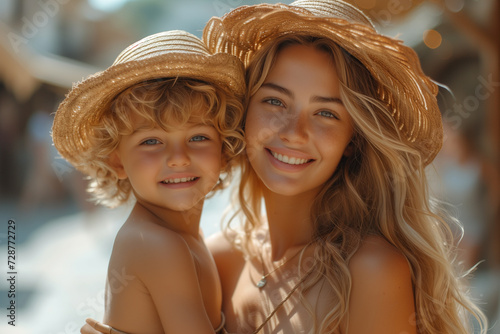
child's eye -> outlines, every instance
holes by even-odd
[[[199,135],[192,137],[190,140],[190,141],[195,142],[197,142],[209,140],[209,138],[205,136],[201,135]]]
[[[267,98],[269,99],[265,99],[264,102],[274,106],[278,106],[282,107],[284,106],[283,102],[278,99],[274,98]]]
[[[318,112],[318,115],[325,117],[338,119],[337,115],[333,113],[332,112],[327,110],[323,110],[323,111]]]
[[[143,145],[156,145],[160,143],[160,141],[156,139],[148,139],[144,141],[140,144]]]

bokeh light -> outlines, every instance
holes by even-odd
[[[460,11],[464,8],[465,2],[465,0],[445,0],[445,4],[449,11],[456,13]]]
[[[436,49],[437,48],[441,45],[442,41],[442,37],[440,33],[438,31],[434,30],[431,29],[424,32],[423,36],[423,40],[426,46],[432,49]]]

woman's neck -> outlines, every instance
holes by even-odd
[[[269,234],[272,251],[271,255],[271,259],[275,261],[279,260],[285,256],[288,250],[303,246],[311,241],[313,233],[313,224],[311,220],[311,208],[315,194],[308,193],[297,196],[284,196],[269,192],[265,192],[264,196],[269,229]]]

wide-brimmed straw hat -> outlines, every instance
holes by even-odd
[[[298,34],[329,38],[361,62],[370,72],[379,84],[379,92],[381,100],[387,103],[393,114],[394,119],[402,135],[410,145],[418,150],[425,165],[432,161],[442,146],[443,133],[441,117],[436,98],[438,91],[437,85],[423,73],[417,54],[409,47],[403,45],[402,41],[385,36],[377,32],[370,19],[354,6],[340,0],[298,0],[289,5],[279,4],[265,4],[238,7],[222,17],[213,17],[206,25],[203,34],[204,41],[211,52],[226,52],[240,58],[247,67],[256,52],[265,45],[282,36]]]
[[[104,113],[109,111],[114,98],[123,91],[131,86],[145,81],[164,78],[187,78],[199,80],[212,84],[228,94],[243,96],[245,92],[244,73],[243,65],[237,57],[222,53],[213,55],[199,38],[187,32],[179,30],[174,30],[151,35],[129,46],[121,53],[110,67],[87,78],[73,87],[59,107],[56,113],[52,130],[53,143],[61,155],[78,169],[85,172],[82,166],[84,162],[81,153],[87,151],[92,145],[89,139],[89,135]]]

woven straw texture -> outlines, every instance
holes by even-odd
[[[183,31],[178,30],[165,32],[149,36],[127,47],[117,58],[111,67],[105,70],[92,75],[83,81],[75,85],[60,105],[56,113],[52,130],[52,134],[54,145],[62,156],[78,169],[84,172],[81,154],[89,149],[91,144],[88,138],[91,133],[93,125],[98,123],[103,113],[109,111],[113,99],[122,91],[135,84],[148,80],[174,77],[181,77],[201,80],[213,84],[226,92],[242,96],[245,91],[243,66],[237,57],[226,54],[212,55],[200,39],[193,35]]]
[[[336,0],[328,0],[316,1],[300,0],[288,5],[278,4],[274,5],[266,4],[251,6],[242,6],[232,11],[221,18],[213,17],[204,28],[203,39],[211,52],[226,52],[240,58],[247,67],[255,53],[264,45],[281,36],[300,33],[313,36],[329,38],[363,63],[379,83],[381,100],[388,104],[396,123],[407,142],[421,153],[422,161],[426,165],[432,161],[441,148],[443,135],[441,116],[436,99],[439,87],[422,72],[418,57],[415,52],[400,41],[377,33],[369,18],[350,4]]]

